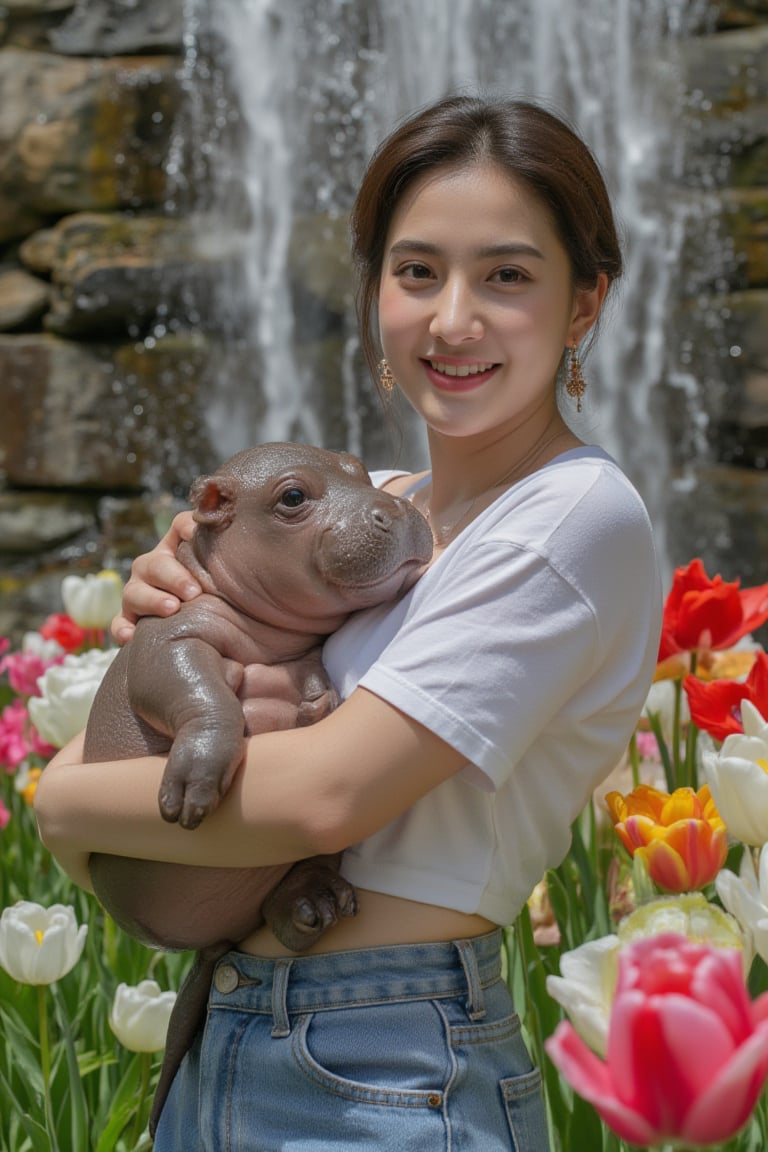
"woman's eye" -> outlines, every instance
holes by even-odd
[[[280,502],[284,507],[291,508],[296,508],[303,504],[307,498],[305,492],[299,488],[292,488],[287,490],[281,495]]]
[[[491,279],[496,280],[497,283],[514,285],[522,283],[528,278],[518,269],[509,267],[500,269],[493,273]]]
[[[396,273],[399,277],[412,280],[425,280],[431,278],[432,272],[426,265],[415,263],[410,263],[400,268]]]

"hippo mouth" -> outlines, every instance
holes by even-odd
[[[338,591],[357,608],[371,607],[383,602],[396,599],[407,592],[417,583],[429,558],[410,557],[386,573],[369,579],[347,579],[336,584]]]

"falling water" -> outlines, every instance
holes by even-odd
[[[222,361],[220,399],[211,416],[222,454],[257,439],[296,438],[346,447],[374,465],[391,463],[392,443],[382,438],[375,401],[359,357],[346,253],[345,219],[366,157],[400,117],[452,89],[498,91],[542,99],[577,125],[600,159],[622,226],[628,260],[619,308],[604,328],[588,362],[589,399],[577,431],[615,453],[643,493],[663,544],[665,489],[670,479],[670,446],[659,389],[682,384],[668,365],[668,334],[684,236],[700,206],[692,204],[681,180],[684,136],[678,53],[685,36],[701,23],[708,3],[695,0],[188,0],[189,50],[197,53],[201,37],[208,47],[212,107],[204,146],[215,177],[213,209],[220,223],[212,244],[238,252],[243,273],[227,307],[252,323],[232,337],[247,347],[245,377]],[[424,458],[421,437],[407,421],[399,461],[409,467]]]

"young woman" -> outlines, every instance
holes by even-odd
[[[436,555],[417,585],[394,605],[359,613],[326,643],[324,661],[345,702],[313,728],[253,737],[236,784],[217,812],[192,834],[160,820],[156,799],[163,762],[153,759],[88,766],[76,741],[45,770],[36,799],[42,838],[71,876],[88,887],[87,859],[93,851],[212,865],[263,865],[346,849],[342,872],[358,889],[360,912],[330,930],[308,955],[291,956],[262,928],[220,962],[211,991],[207,1024],[183,1062],[160,1120],[157,1150],[428,1150],[542,1152],[548,1145],[538,1071],[532,1068],[500,969],[500,926],[512,923],[536,882],[568,852],[570,825],[598,783],[621,757],[645,699],[657,653],[662,594],[648,518],[639,497],[611,458],[574,436],[558,408],[558,380],[579,406],[584,387],[577,351],[591,334],[622,263],[610,206],[598,167],[585,145],[559,119],[529,103],[459,97],[439,101],[399,127],[373,157],[351,216],[363,338],[372,367],[383,353],[382,386],[399,387],[426,424],[431,466],[419,475],[376,474],[373,481],[411,498],[432,524]],[[136,562],[118,629],[126,637],[139,613],[167,614],[199,590],[173,557],[177,540],[191,528],[183,514],[157,550]]]

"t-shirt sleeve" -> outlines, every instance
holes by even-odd
[[[655,664],[660,616],[660,586],[650,524],[640,501],[626,485],[599,476],[555,491],[551,481],[542,477],[527,510],[519,503],[486,531],[457,540],[418,583],[396,631],[358,682],[431,730],[466,756],[465,779],[488,789],[499,789],[533,745],[547,756],[582,762],[585,772],[606,772],[619,759],[642,707]]]
[[[429,593],[415,603],[398,634],[360,683],[418,721],[462,753],[480,772],[465,771],[476,783],[493,788],[501,784],[538,734],[553,720],[599,659],[599,632],[591,609],[544,557],[507,542],[487,542],[473,547],[470,562],[451,566],[444,579],[430,586]]]

